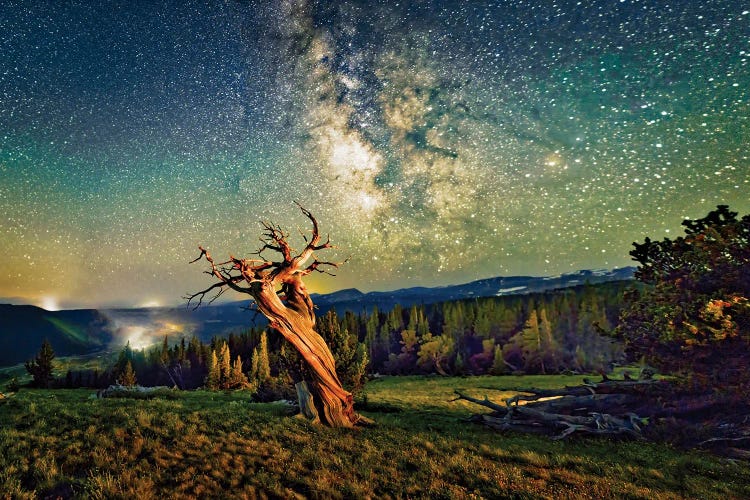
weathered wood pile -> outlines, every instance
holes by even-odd
[[[746,398],[739,398],[716,391],[696,391],[679,382],[649,378],[613,380],[605,376],[598,383],[586,379],[582,385],[557,389],[541,389],[519,388],[518,393],[501,404],[491,401],[486,397],[479,399],[458,391],[456,400],[464,400],[492,409],[492,413],[474,415],[471,420],[500,431],[515,431],[547,435],[555,439],[563,439],[575,433],[583,434],[616,436],[620,438],[669,442],[680,446],[704,448],[734,458],[750,459],[750,407]]]

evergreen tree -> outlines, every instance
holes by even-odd
[[[135,386],[137,383],[136,375],[130,360],[128,360],[125,366],[124,370],[120,376],[119,383],[124,386],[129,387]]]
[[[253,384],[259,385],[265,382],[271,378],[271,374],[268,349],[268,340],[266,330],[261,333],[260,341],[254,350],[251,362],[251,380]]]
[[[418,345],[418,341],[415,330],[404,330],[400,333],[401,341],[400,339],[401,351],[399,354],[392,353],[389,357],[389,360],[386,364],[386,370],[393,374],[401,374],[410,373],[416,365],[417,356],[416,355],[416,348]]]
[[[163,365],[168,366],[170,361],[169,350],[168,337],[169,336],[165,335],[163,340],[162,347],[160,353],[160,360]]]
[[[521,338],[524,366],[524,370],[529,373],[537,371],[545,372],[544,360],[541,351],[541,335],[537,313],[536,309],[531,309],[530,315],[523,330],[520,334]]]
[[[220,369],[218,359],[215,350],[211,350],[209,358],[208,367],[208,373],[206,377],[205,384],[207,389],[212,390],[218,390],[220,383]]]
[[[418,337],[420,338],[429,332],[429,326],[424,313],[424,307],[414,305],[410,308],[409,319],[407,329],[415,331]]]
[[[55,355],[53,348],[47,339],[44,339],[39,352],[34,359],[26,362],[25,367],[27,371],[33,378],[32,383],[34,387],[45,388],[49,387],[53,379],[52,373],[53,369],[53,362]]]
[[[129,340],[119,353],[117,362],[115,364],[115,373],[122,373],[125,367],[128,362],[132,362],[133,358],[133,351],[130,345]]]
[[[242,362],[240,356],[237,356],[234,363],[232,363],[231,372],[228,383],[228,388],[235,389],[243,389],[249,387],[249,382],[243,370]]]
[[[271,378],[271,371],[269,359],[268,336],[265,330],[263,331],[260,338],[259,349],[259,355],[260,355],[258,367],[258,377],[261,382]]]
[[[348,370],[347,376],[352,392],[356,393],[364,386],[367,367],[369,363],[369,358],[367,352],[367,348],[364,343],[357,343],[357,346],[353,362]]]
[[[219,373],[219,387],[223,389],[229,388],[229,381],[231,377],[231,359],[228,342],[221,345],[218,357]]]
[[[332,310],[319,319],[317,327],[318,332],[326,341],[336,362],[336,370],[344,387],[350,390],[359,389],[363,384],[366,367],[369,359],[366,346],[360,346],[355,336],[351,335],[349,331],[340,324],[336,312]]]
[[[553,336],[553,331],[552,326],[547,316],[547,311],[545,307],[542,307],[539,312],[539,316],[541,341],[540,357],[541,355],[543,374],[548,370],[558,371],[559,365],[559,344]]]
[[[501,346],[497,345],[494,349],[492,366],[489,372],[493,375],[499,375],[503,374],[507,372],[507,366],[505,363],[503,356],[503,351]]]
[[[643,356],[662,369],[686,375],[697,383],[730,388],[746,395],[750,387],[750,213],[740,218],[725,205],[720,205],[703,219],[682,221],[685,235],[673,239],[665,238],[661,241],[653,241],[648,238],[641,244],[635,243],[630,255],[640,264],[634,276],[645,286],[630,293],[629,306],[623,312],[618,331],[624,338],[632,355]]]

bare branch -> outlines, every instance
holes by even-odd
[[[335,360],[324,340],[315,329],[314,305],[301,278],[314,271],[331,274],[326,268],[337,268],[341,263],[318,260],[313,254],[317,250],[332,248],[329,238],[321,245],[317,219],[297,202],[299,207],[312,224],[312,238],[302,234],[305,244],[304,250],[296,255],[288,240],[288,235],[277,225],[261,221],[263,232],[260,239],[262,246],[256,253],[261,259],[239,259],[232,256],[225,262],[217,264],[206,249],[199,247],[201,254],[193,262],[206,258],[211,270],[207,272],[218,281],[201,291],[186,297],[190,306],[194,300],[200,306],[208,294],[216,292],[215,301],[227,288],[253,296],[255,309],[269,319],[269,326],[276,329],[295,347],[308,367],[307,374],[310,378],[310,392],[316,400],[315,407],[321,409],[320,420],[330,426],[350,427],[366,421],[354,411],[353,398],[350,392],[343,388],[336,372]],[[283,259],[266,260],[262,254],[266,250],[278,252]],[[248,286],[240,286],[240,282],[245,282]]]
[[[307,268],[303,270],[298,272],[302,277],[308,275],[314,271],[321,273],[330,275],[335,276],[336,275],[324,269],[320,269],[320,266],[330,266],[334,268],[338,268],[341,265],[347,262],[350,259],[348,258],[341,262],[335,262],[314,260]]]
[[[206,250],[201,246],[198,247],[201,252],[199,256],[193,260],[188,263],[192,263],[191,264],[196,262],[206,255]]]
[[[196,293],[187,295],[183,297],[187,302],[186,307],[190,307],[191,302],[196,298],[198,298],[198,303],[192,308],[195,310],[202,305],[204,297],[211,291],[218,288],[218,292],[208,301],[208,305],[209,304],[216,300],[227,289],[223,288],[226,284],[223,282],[218,282],[205,289]]]

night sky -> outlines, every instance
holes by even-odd
[[[183,295],[211,284],[199,264],[188,265],[202,243],[216,256],[247,256],[259,248],[260,219],[278,222],[294,235],[310,227],[293,200],[311,210],[339,249],[324,256],[334,260],[352,256],[336,277],[315,276],[309,288],[320,293],[348,287],[372,290],[459,283],[496,275],[554,275],[575,270],[628,266],[631,241],[679,235],[682,218],[702,216],[721,202],[745,215],[750,209],[750,4],[738,1],[657,0],[458,2],[421,1],[387,2],[169,2],[5,1],[0,1],[0,299],[50,307],[179,304]]]

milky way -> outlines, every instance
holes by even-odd
[[[323,292],[351,286],[366,290],[455,283],[491,276],[517,274],[550,275],[586,268],[628,266],[631,241],[677,235],[683,218],[702,216],[721,202],[744,214],[750,212],[750,16],[746,3],[731,1],[621,1],[595,2],[198,2],[75,2],[5,1],[0,10],[0,296],[10,301],[69,306],[176,304],[185,292],[203,288],[209,279],[189,263],[202,243],[217,256],[257,251],[261,219],[277,222],[295,234],[307,224],[293,200],[312,210],[338,247],[330,259],[351,259],[335,278],[315,277],[310,288]]]

